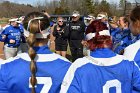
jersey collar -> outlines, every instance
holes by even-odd
[[[97,49],[94,51],[92,51],[90,55],[93,57],[98,58],[107,58],[116,56],[116,55],[111,49],[107,48],[100,48],[102,49]]]
[[[34,47],[34,51],[35,50],[37,54],[52,54],[52,53],[49,48],[48,45],[43,45],[45,46],[38,47]]]

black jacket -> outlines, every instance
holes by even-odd
[[[76,21],[78,22],[71,22],[69,25],[69,39],[72,40],[83,40],[84,39],[84,35],[86,26],[85,26],[84,22],[80,21]]]
[[[64,44],[66,44],[68,39],[69,34],[68,27],[69,26],[65,26],[65,25],[61,27],[60,26],[60,30],[57,30],[57,24],[54,28],[53,35],[55,38],[55,43]]]

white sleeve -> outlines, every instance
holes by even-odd
[[[140,48],[139,46],[140,42],[140,41],[135,43],[131,45],[130,45],[124,49],[124,54],[123,55],[131,61],[133,61],[137,53],[137,52]]]
[[[67,92],[74,77],[74,76],[76,69],[86,64],[88,63],[86,62],[88,62],[86,58],[80,58],[78,59],[71,65],[66,74],[63,80],[61,87],[60,93],[67,93]]]

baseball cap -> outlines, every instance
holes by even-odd
[[[72,15],[74,17],[80,16],[79,12],[78,11],[74,11]]]

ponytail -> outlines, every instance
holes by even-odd
[[[44,39],[45,41],[44,37],[46,38],[48,36],[49,32],[47,32],[48,30],[46,32],[46,30],[49,26],[49,20],[47,16],[45,14],[37,12],[33,12],[29,13],[29,14],[25,16],[23,23],[24,28],[25,30],[24,34],[27,38],[27,42],[29,46],[29,48],[28,53],[31,60],[30,65],[31,77],[30,82],[32,87],[31,92],[32,93],[36,93],[35,88],[35,87],[37,83],[36,74],[37,70],[36,61],[35,63],[36,52],[33,48],[33,47],[35,44],[35,42],[41,42],[37,40],[39,40],[39,38],[41,38],[42,40],[42,36],[43,37],[43,41]],[[43,36],[42,35],[40,36],[38,34],[41,34],[39,33],[43,34]],[[39,36],[39,37],[38,39],[37,35]]]
[[[33,29],[35,26],[36,25],[36,27],[38,27],[37,24],[34,24],[32,22],[30,25],[30,31],[29,38],[27,38],[27,40],[29,47],[28,53],[30,58],[31,58],[30,69],[31,73],[31,77],[30,82],[32,86],[32,88],[31,93],[36,93],[35,90],[35,86],[37,83],[36,75],[37,69],[36,63],[34,59],[35,59],[36,55],[36,53],[34,49],[33,50],[33,46],[36,41],[35,35],[36,31],[33,31],[36,29]]]

